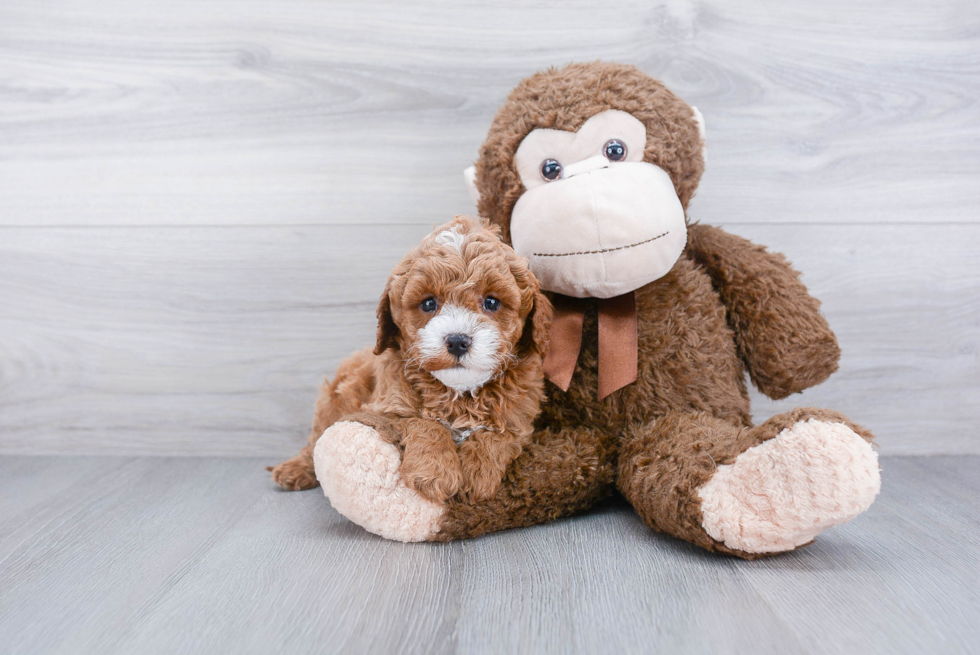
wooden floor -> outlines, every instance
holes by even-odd
[[[286,494],[273,488],[258,458],[11,457],[0,458],[0,651],[18,653],[444,653],[621,653],[625,652],[786,653],[977,653],[980,631],[980,457],[884,458],[884,492],[868,513],[797,552],[753,563],[712,555],[646,529],[623,501],[613,501],[575,519],[448,544],[403,545],[372,536],[336,514],[319,491]]]

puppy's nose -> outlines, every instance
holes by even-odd
[[[469,336],[462,334],[450,334],[446,339],[447,349],[449,353],[458,358],[460,358],[465,355],[471,345],[472,340]]]

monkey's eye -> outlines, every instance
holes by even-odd
[[[437,307],[437,302],[435,298],[430,297],[423,300],[420,304],[420,308],[423,312],[430,313],[436,311]]]
[[[610,139],[605,145],[603,149],[604,156],[611,161],[615,162],[622,161],[626,158],[627,152],[626,145],[621,141],[617,139]]]
[[[484,301],[483,306],[484,309],[490,312],[495,312],[499,309],[501,305],[501,301],[496,298],[491,296],[487,296]]]
[[[548,181],[548,182],[560,179],[562,175],[562,165],[556,159],[545,159],[541,165],[541,174],[544,180]]]

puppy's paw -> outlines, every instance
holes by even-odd
[[[495,467],[490,459],[486,457],[481,448],[465,444],[460,450],[460,456],[463,479],[460,491],[461,496],[469,503],[487,500],[495,496],[503,477],[504,472]]]
[[[455,451],[446,450],[425,452],[420,454],[414,454],[407,449],[400,469],[400,473],[405,484],[424,498],[434,502],[443,503],[457,493],[462,483],[463,477],[458,456]]]
[[[273,480],[283,489],[291,491],[311,489],[319,485],[316,477],[312,459],[296,456],[273,467],[267,467],[267,470],[271,471]]]

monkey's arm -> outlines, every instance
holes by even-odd
[[[837,370],[840,352],[835,336],[819,309],[820,303],[810,295],[785,257],[712,226],[694,224],[689,227],[688,255],[707,271],[727,310],[729,323],[734,331],[739,352],[756,387],[770,398],[780,399],[822,382]]]

